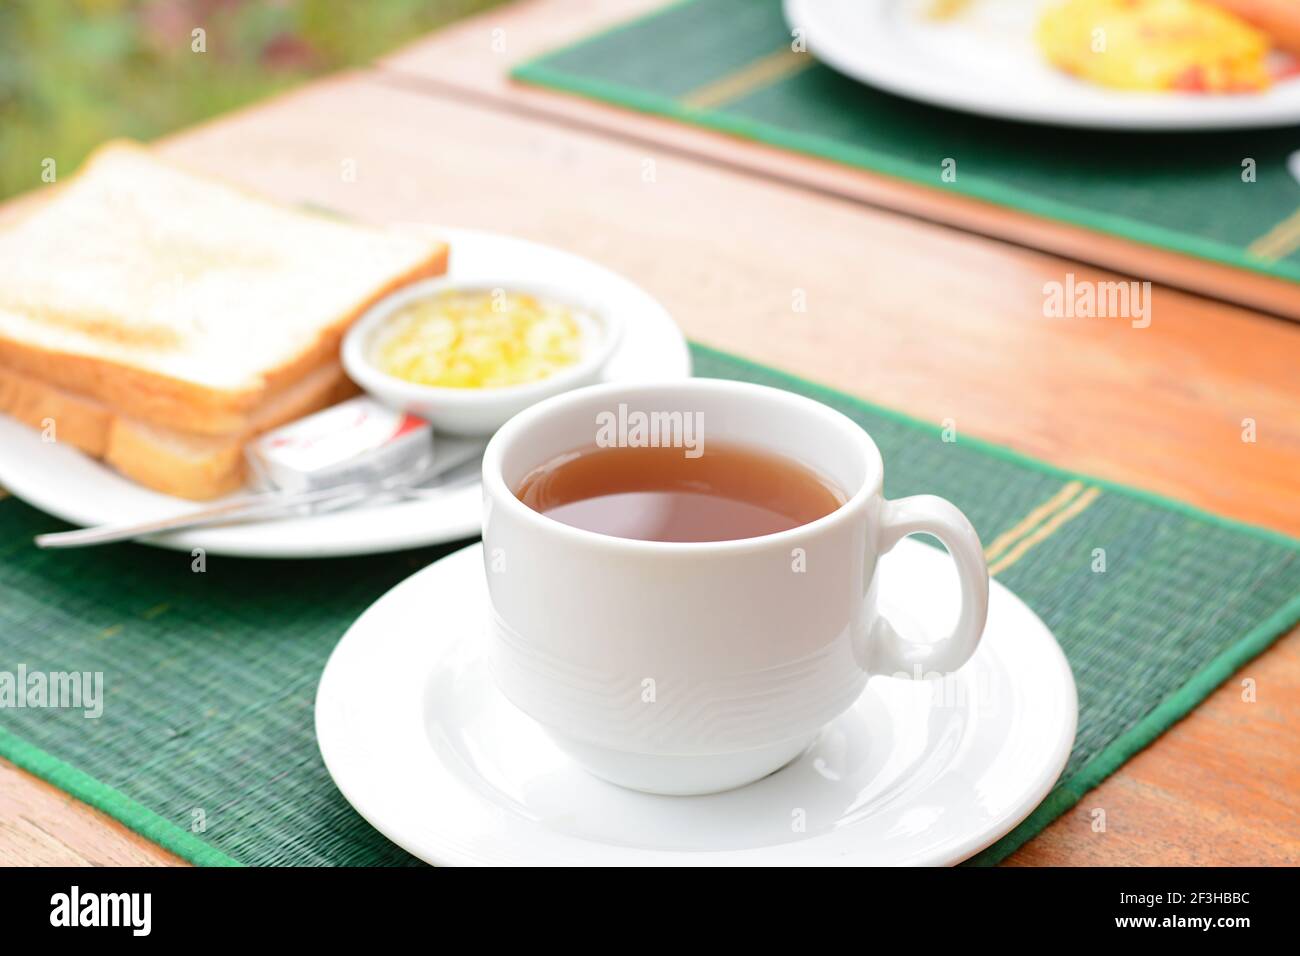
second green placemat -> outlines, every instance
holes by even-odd
[[[816,62],[810,54],[791,52],[791,32],[782,15],[780,0],[690,0],[518,66],[513,75],[521,80],[676,119],[988,201],[1017,210],[1281,278],[1300,280],[1300,185],[1287,173],[1286,157],[1300,146],[1294,129],[1208,133],[1148,134],[1047,128],[968,115],[909,101],[855,82]],[[942,176],[947,160],[955,160],[956,179],[948,183]],[[1243,180],[1243,162],[1253,160],[1254,181]]]

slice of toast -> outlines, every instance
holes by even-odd
[[[369,304],[405,283],[445,271],[448,248],[439,242],[345,223],[267,202],[233,187],[170,165],[137,145],[119,142],[100,147],[76,176],[0,232],[0,363],[24,374],[98,400],[132,418],[193,433],[232,434],[269,396],[336,357],[342,332]]]
[[[102,458],[127,477],[157,491],[190,499],[210,499],[239,489],[247,479],[243,447],[252,436],[342,400],[358,392],[337,362],[331,362],[281,390],[254,413],[243,418],[238,433],[219,436],[183,432],[118,414],[96,399],[80,395],[0,366],[0,410],[38,429],[52,441],[68,443],[97,458]]]

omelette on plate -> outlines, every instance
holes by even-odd
[[[1253,92],[1269,88],[1271,77],[1265,61],[1272,44],[1269,37],[1232,13],[1200,0],[1070,0],[1048,9],[1038,24],[1036,41],[1048,60],[1059,68],[1088,81],[1112,88],[1150,92],[1171,91],[1217,93]]]

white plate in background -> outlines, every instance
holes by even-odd
[[[1032,39],[1039,14],[1055,0],[972,0],[970,8],[949,20],[935,21],[924,14],[934,0],[784,0],[785,17],[792,28],[802,29],[810,53],[841,73],[894,94],[951,109],[1012,120],[1100,129],[1179,130],[1267,127],[1300,123],[1300,78],[1290,77],[1262,93],[1225,95],[1131,93],[1108,89],[1069,76],[1050,65]]]
[[[581,257],[539,244],[496,234],[468,230],[417,227],[450,243],[449,276],[459,281],[498,280],[503,276],[583,291],[583,298],[623,315],[625,325],[622,342],[606,369],[602,380],[659,380],[690,375],[691,360],[684,336],[665,309],[645,291],[614,272]],[[146,542],[178,550],[204,549],[207,553],[254,557],[302,558],[377,553],[449,542],[480,534],[481,487],[477,482],[432,497],[315,515],[206,528],[160,536]],[[150,520],[197,507],[198,503],[155,492],[125,478],[106,465],[69,446],[42,442],[38,431],[0,413],[0,486],[32,506],[78,526]]]

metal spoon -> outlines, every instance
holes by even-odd
[[[35,536],[34,541],[40,548],[74,548],[118,542],[161,533],[249,520],[262,520],[291,513],[319,513],[392,498],[429,497],[468,482],[477,476],[483,450],[481,441],[445,442],[433,465],[416,474],[391,476],[383,479],[297,493],[272,491],[245,495],[198,509],[162,518],[122,524],[112,524]]]

